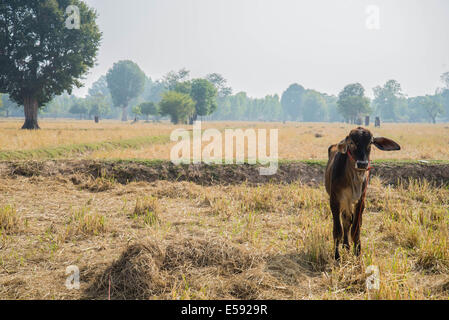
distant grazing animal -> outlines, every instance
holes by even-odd
[[[371,145],[374,145],[381,150],[385,151],[400,150],[400,146],[395,142],[389,139],[382,137],[376,137],[375,139],[370,131],[361,127],[359,127],[350,131],[349,135],[339,143],[329,147],[328,154],[329,158],[325,173],[325,182],[326,190],[330,197],[330,206],[333,217],[333,233],[335,253],[335,259],[339,261],[340,257],[338,248],[343,236],[343,247],[349,249],[348,234],[351,227],[351,237],[354,244],[354,252],[357,257],[360,253],[361,249],[360,238],[360,230],[362,223],[362,214],[365,206],[364,199],[369,178]],[[341,224],[340,219],[343,221],[343,229]]]

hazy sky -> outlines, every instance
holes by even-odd
[[[78,95],[86,95],[88,87],[111,67],[114,62],[124,59],[134,60],[153,80],[160,78],[170,70],[177,70],[184,67],[191,71],[192,77],[201,77],[209,73],[216,72],[223,75],[235,92],[246,91],[250,96],[261,97],[267,94],[282,93],[290,84],[296,82],[310,89],[314,89],[331,94],[337,94],[347,83],[360,82],[365,88],[368,95],[372,97],[372,88],[394,78],[401,83],[405,93],[411,96],[433,93],[440,84],[439,77],[444,72],[449,71],[449,0],[310,0],[306,1],[298,0],[86,0],[99,14],[98,24],[104,35],[98,58],[98,64],[87,76],[85,87],[74,92]],[[371,23],[375,13],[366,11],[369,5],[377,6],[379,10],[379,29],[367,29],[367,18]]]

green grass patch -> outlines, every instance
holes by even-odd
[[[427,162],[421,162],[417,160],[407,160],[385,159],[373,160],[372,163],[373,165],[380,164],[388,164],[400,166],[401,165],[415,164],[430,165],[444,165],[449,164],[449,160],[424,160]],[[108,162],[122,164],[136,163],[148,166],[152,166],[161,165],[165,163],[170,163],[170,160],[156,159],[138,159],[140,158],[116,159],[112,158],[104,161]],[[292,164],[301,163],[313,166],[327,167],[327,160],[294,160],[280,159],[278,162],[279,165],[285,165]],[[229,167],[236,166],[240,166],[240,164],[225,164],[223,160],[223,164],[215,164],[213,163],[208,165],[209,167],[220,166],[225,166]],[[246,159],[242,165],[247,165],[260,166],[261,164],[258,160],[255,164],[249,164]],[[188,164],[184,164],[184,166],[188,166]],[[268,164],[264,165],[268,167]]]
[[[432,165],[445,164],[449,164],[449,160],[408,160],[386,159],[379,159],[371,161],[373,165],[380,164],[389,164],[397,166],[412,164]],[[279,164],[285,164],[304,163],[310,165],[316,165],[324,167],[327,165],[327,159],[321,159],[317,160],[279,160]]]
[[[159,136],[149,136],[113,141],[108,141],[92,143],[77,144],[53,147],[14,151],[0,151],[0,160],[19,160],[42,159],[53,159],[73,156],[95,151],[102,150],[127,149],[136,149],[146,145],[167,143],[171,140],[168,135],[163,135]]]

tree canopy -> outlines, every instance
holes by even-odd
[[[182,123],[186,123],[188,119],[192,116],[195,111],[195,103],[189,95],[182,93],[174,91],[169,91],[164,93],[162,99],[159,104],[160,113],[164,116],[167,115],[171,117],[171,122],[175,124]]]
[[[190,73],[191,72],[184,68],[176,72],[177,71],[171,71],[164,76],[163,81],[166,85],[167,90],[174,90],[176,86],[179,82],[183,82],[188,80]]]
[[[77,102],[70,107],[69,112],[73,114],[78,114],[80,117],[80,119],[88,113],[89,109],[89,108],[85,100],[81,99],[80,98]]]
[[[363,115],[367,115],[371,113],[370,102],[368,98],[364,94],[365,91],[363,87],[360,83],[354,83],[346,86],[339,94],[337,105],[338,110],[340,114],[344,117],[347,122],[355,123],[356,119]]]
[[[191,124],[199,116],[204,116],[212,114],[217,109],[217,94],[218,90],[213,83],[206,79],[201,78],[175,82],[175,79],[184,79],[188,74],[188,70],[182,69],[182,74],[172,72],[170,77],[171,84],[168,86],[174,91],[184,94],[189,95],[195,103],[195,109],[190,119],[189,118]],[[224,79],[219,79],[219,75],[216,74],[212,77],[223,84]]]
[[[99,79],[92,84],[91,88],[89,88],[88,93],[91,96],[96,96],[100,95],[106,98],[110,97],[110,92],[108,86],[107,80],[105,75],[102,75]]]
[[[94,65],[101,38],[101,34],[96,23],[97,14],[82,1],[78,0],[51,0],[37,1],[17,0],[3,2],[0,6],[0,57],[0,92],[8,93],[11,100],[24,107],[25,115],[25,122],[22,129],[39,129],[37,119],[38,109],[41,108],[55,96],[67,91],[71,93],[72,87],[82,87],[81,78]],[[66,24],[66,8],[71,5],[78,7],[81,23],[79,28],[68,28]]]
[[[449,72],[447,72],[443,73],[440,77],[440,78],[443,83],[445,87],[445,89],[449,89]]]
[[[436,117],[443,114],[444,112],[443,106],[441,102],[441,97],[437,95],[433,96],[430,95],[426,95],[422,100],[422,105],[428,117],[431,121],[432,123],[436,123]]]
[[[311,90],[306,92],[304,96],[304,101],[303,120],[309,122],[317,122],[321,121],[327,118],[327,107],[325,99],[321,95],[321,94],[315,91]]]
[[[141,113],[146,116],[146,120],[148,120],[148,116],[151,115],[157,115],[159,112],[158,106],[153,102],[144,102],[139,105]]]
[[[98,116],[98,117],[106,115],[110,110],[110,105],[108,104],[108,100],[103,95],[99,93],[100,94],[92,95],[86,97],[87,103],[89,109],[88,114],[89,112],[89,116]]]
[[[220,74],[216,73],[212,73],[207,75],[206,75],[205,79],[207,80],[214,85],[217,90],[217,95],[220,99],[221,98],[228,96],[232,94],[232,88],[228,86],[227,85],[227,80]]]
[[[390,80],[385,83],[383,87],[378,86],[373,89],[375,98],[373,102],[375,108],[378,115],[385,120],[389,120],[396,121],[398,118],[398,111],[400,100],[403,96],[401,86],[396,80]]]
[[[305,90],[302,86],[295,83],[289,86],[286,91],[282,94],[281,100],[281,104],[283,109],[284,115],[288,118],[294,121],[299,119],[302,111],[303,101],[303,95]]]
[[[137,64],[129,60],[124,60],[114,63],[113,67],[107,72],[106,78],[109,90],[111,94],[114,105],[122,108],[122,121],[127,121],[127,108],[130,101],[140,95],[143,91],[145,83],[145,74],[139,67]]]
[[[217,90],[212,83],[205,79],[196,79],[192,80],[190,96],[191,96],[195,103],[195,111],[192,120],[196,120],[197,116],[204,116],[208,115],[212,113],[216,110],[217,106],[216,99],[217,94]]]

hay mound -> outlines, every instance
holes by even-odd
[[[217,267],[221,274],[237,274],[260,264],[262,260],[261,258],[253,255],[246,250],[241,248],[232,246],[223,241],[216,239],[187,238],[182,241],[175,242],[167,246],[163,268],[167,270],[181,269],[186,270],[193,268]]]
[[[245,249],[229,245],[218,239],[202,239],[193,237],[170,240],[164,248],[152,241],[132,245],[127,248],[118,259],[101,274],[86,291],[88,297],[101,298],[108,298],[109,286],[111,299],[148,299],[153,297],[160,298],[173,298],[173,292],[182,295],[187,283],[192,291],[198,292],[207,287],[208,297],[225,298],[254,298],[258,296],[258,288],[249,278],[244,281],[246,272],[253,270],[263,262],[262,258],[255,256]],[[222,279],[227,279],[228,285],[224,286]]]
[[[122,254],[119,259],[106,269],[103,274],[99,276],[88,291],[97,296],[107,297],[110,289],[111,299],[147,299],[151,296],[160,294],[164,291],[166,280],[163,273],[161,273],[159,269],[163,261],[164,253],[157,244],[151,242],[146,244],[135,244],[128,247]]]
[[[91,176],[87,176],[87,177],[84,182],[80,183],[80,189],[85,190],[87,190],[91,192],[101,192],[113,189],[115,185],[115,180],[111,178],[97,177],[95,178]],[[74,182],[72,183],[76,184],[76,178],[71,180]]]

